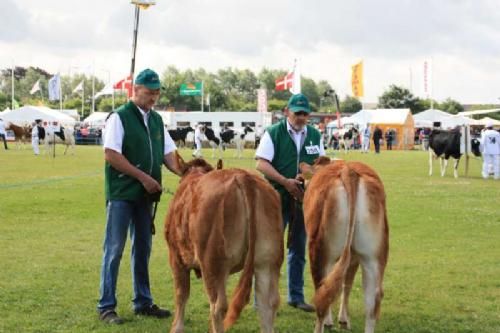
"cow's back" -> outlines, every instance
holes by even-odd
[[[432,130],[432,131],[429,137],[429,147],[431,148],[435,155],[439,157],[443,155],[447,159],[451,156],[456,159],[460,158],[461,155],[460,150],[460,133],[456,131]]]
[[[343,293],[339,314],[339,321],[343,327],[350,328],[350,322],[347,309],[349,293],[358,265],[362,264],[365,296],[368,305],[365,332],[373,332],[375,321],[379,314],[382,295],[382,280],[388,253],[388,227],[384,187],[376,172],[363,163],[338,161],[325,166],[316,173],[309,184],[304,199],[304,213],[306,228],[309,239],[309,253],[312,276],[316,291],[314,298],[317,315],[315,332],[321,332],[325,322],[332,323],[330,307],[342,291]]]
[[[199,262],[202,257],[211,258],[216,265],[224,262],[231,267],[231,273],[241,269],[249,240],[249,223],[254,223],[256,228],[256,240],[259,245],[256,250],[259,254],[264,256],[275,247],[279,247],[282,242],[282,229],[281,214],[278,195],[270,185],[258,175],[239,169],[227,169],[213,171],[204,175],[187,179],[181,183],[171,203],[165,226],[167,240],[171,246],[176,247],[185,264],[192,268],[199,267]]]
[[[202,276],[211,306],[211,316],[212,332],[223,332],[235,322],[244,306],[248,303],[254,280],[261,317],[261,326],[264,332],[272,332],[274,315],[279,303],[278,282],[280,269],[283,259],[283,228],[278,194],[263,178],[247,171],[236,169],[215,170],[203,175],[187,175],[182,181],[171,203],[166,223],[166,236],[170,251],[170,262],[175,276],[176,286],[184,288],[182,281],[189,280],[189,276],[178,277],[184,272],[194,269]],[[226,282],[229,274],[242,271],[229,306],[226,302]],[[176,311],[172,332],[178,326],[182,326],[182,311]],[[182,292],[177,291],[175,295],[187,295],[186,289]],[[177,305],[186,304],[177,299]]]
[[[375,171],[363,163],[337,161],[320,169],[310,182],[304,198],[304,216],[310,244],[318,243],[322,245],[314,250],[319,251],[325,250],[322,246],[326,246],[330,250],[340,255],[347,241],[347,233],[349,225],[349,206],[350,194],[346,186],[350,186],[352,191],[356,191],[354,206],[354,222],[356,226],[354,230],[352,247],[355,252],[369,252],[374,249],[366,246],[375,246],[379,244],[368,244],[374,239],[370,233],[375,232],[380,233],[375,238],[383,240],[387,238],[388,227],[386,217],[385,191],[381,180]],[[343,172],[350,176],[351,184],[346,184],[341,176]],[[320,257],[321,253],[311,254]],[[325,263],[318,262],[321,266]]]
[[[280,212],[279,197],[269,184],[259,176],[240,169],[228,169],[214,171],[202,177],[193,196],[193,219],[189,229],[197,248],[196,253],[200,256],[204,255],[209,256],[215,261],[224,260],[227,265],[231,266],[231,272],[239,271],[242,267],[250,240],[249,231],[253,224],[256,229],[256,260],[278,249],[282,238],[282,226]]]

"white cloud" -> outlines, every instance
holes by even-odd
[[[157,5],[141,13],[137,59],[137,68],[152,67],[160,72],[171,64],[183,69],[203,67],[211,71],[226,67],[249,68],[258,72],[262,67],[275,68],[290,68],[294,58],[300,58],[303,76],[328,80],[342,95],[350,93],[350,66],[360,59],[365,61],[365,101],[372,102],[391,84],[411,86],[415,94],[419,95],[423,60],[432,58],[434,62],[434,97],[441,100],[450,97],[465,103],[496,103],[500,94],[500,77],[494,74],[500,72],[500,16],[497,0],[445,0],[441,1],[383,0],[378,1],[358,0],[339,2],[323,0],[232,1],[228,0],[206,1],[157,0]],[[109,70],[115,80],[129,72],[133,21],[133,6],[126,0],[89,0],[85,1],[33,0],[1,0],[0,5],[0,18],[4,27],[0,32],[0,67],[10,67],[13,61],[19,65],[31,65],[41,67],[53,72],[74,70],[89,72],[94,63],[97,75],[106,80],[108,74],[101,69]]]

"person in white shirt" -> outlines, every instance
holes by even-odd
[[[288,304],[293,307],[308,312],[314,311],[314,307],[305,302],[304,291],[304,277],[306,237],[302,207],[304,191],[302,184],[296,177],[299,171],[299,163],[304,162],[312,165],[315,159],[325,155],[323,140],[319,131],[312,126],[307,124],[309,120],[311,111],[307,97],[302,94],[296,94],[290,98],[286,111],[286,118],[268,128],[264,134],[256,151],[257,169],[263,174],[279,193],[281,198],[281,208],[284,226],[288,228],[288,253],[287,257],[288,277]]]
[[[132,301],[135,314],[163,318],[170,316],[170,312],[154,304],[149,281],[149,261],[152,245],[152,235],[155,231],[154,224],[155,211],[161,194],[162,165],[177,175],[183,174],[177,165],[175,145],[165,128],[161,117],[153,108],[159,98],[161,85],[158,74],[147,68],[137,75],[134,87],[134,97],[127,103],[116,110],[107,120],[104,141],[106,209],[106,224],[99,290],[100,295],[97,307],[100,320],[110,324],[120,324],[124,321],[118,316],[115,310],[117,304],[116,289],[120,262],[129,231],[131,240],[131,262],[134,296]]]
[[[35,155],[39,155],[40,151],[39,150],[39,129],[38,127],[42,120],[38,119],[33,123],[33,125],[31,133],[31,138],[33,150]]]
[[[363,130],[362,135],[362,153],[368,153],[369,149],[370,139],[371,135],[370,126],[368,122]]]
[[[202,143],[204,135],[204,127],[202,124],[198,124],[200,125],[197,125],[195,130],[194,135],[195,146],[196,148],[192,155],[192,156],[197,158],[202,157]]]
[[[484,179],[487,179],[489,175],[489,166],[493,165],[494,179],[500,179],[500,132],[493,130],[493,123],[489,122],[486,126],[486,130],[482,132],[481,139],[481,145],[482,149],[483,161],[482,175]]]
[[[5,125],[2,119],[0,117],[0,138],[2,138],[5,150],[8,150],[8,148],[6,140],[6,132]]]

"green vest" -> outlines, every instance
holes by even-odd
[[[130,163],[151,176],[161,184],[161,176],[164,153],[164,126],[161,116],[153,110],[149,110],[148,123],[148,127],[145,126],[142,114],[134,103],[130,102],[118,108],[116,112],[119,116],[124,129],[124,136],[122,146],[122,154]],[[105,186],[106,200],[136,200],[146,196],[146,190],[138,180],[122,173],[118,171],[107,162],[105,164]]]
[[[267,129],[274,146],[274,156],[271,165],[282,175],[287,178],[295,178],[298,173],[298,169],[299,163],[304,162],[309,164],[313,164],[314,160],[319,157],[319,152],[315,153],[308,153],[306,148],[310,146],[317,146],[319,149],[321,136],[318,130],[307,124],[307,134],[300,151],[299,157],[297,154],[297,148],[292,136],[287,129],[286,119],[285,119]],[[274,181],[268,180],[280,194],[282,202],[282,207],[289,207],[289,202],[291,197],[287,190],[281,185]]]

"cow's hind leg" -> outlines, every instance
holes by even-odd
[[[171,266],[173,267],[173,271],[175,288],[175,300],[176,304],[175,311],[175,315],[170,332],[171,333],[184,333],[184,322],[185,308],[187,301],[189,297],[190,289],[190,277],[189,270],[182,266],[178,263],[171,260]]]
[[[432,176],[433,170],[433,153],[431,149],[429,149],[429,176]]]
[[[224,325],[223,323],[228,307],[226,292],[225,288],[228,277],[228,273],[222,274],[213,271],[217,269],[215,268],[209,272],[204,270],[202,274],[204,278],[205,288],[209,297],[210,307],[210,333],[224,333]]]
[[[273,333],[273,326],[275,315],[279,305],[279,265],[267,265],[269,266],[255,268],[255,290],[257,302],[257,306],[260,318],[261,328],[261,333]]]
[[[458,178],[458,173],[459,159],[455,159],[454,162],[454,177],[457,178]]]
[[[376,258],[363,258],[361,264],[363,271],[362,277],[364,293],[365,313],[365,333],[374,333],[376,322],[379,316],[381,303],[383,297],[382,280],[384,267],[380,264]]]
[[[357,270],[359,266],[359,261],[357,257],[352,257],[350,265],[346,273],[346,276],[343,284],[340,305],[338,317],[338,321],[341,328],[350,330],[351,328],[348,307],[349,301],[349,297]]]
[[[441,176],[444,177],[448,163],[448,159],[446,159],[440,158],[440,164],[441,172]]]

